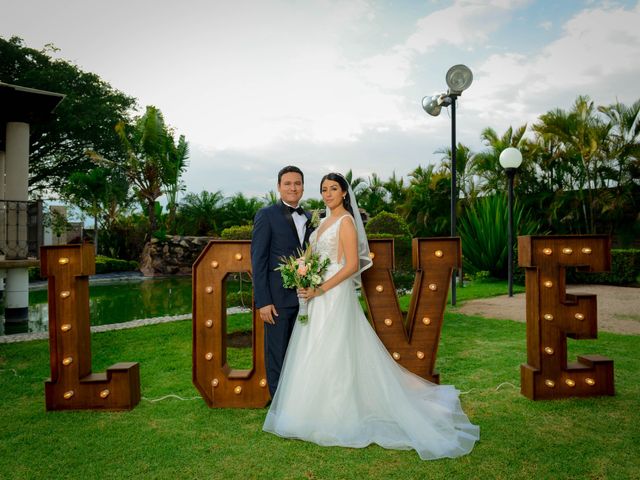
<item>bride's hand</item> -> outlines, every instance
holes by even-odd
[[[322,295],[324,292],[321,287],[317,287],[315,288],[301,288],[297,289],[297,293],[300,298],[303,298],[308,300],[318,296]]]
[[[313,295],[312,292],[313,289],[309,288],[298,288],[297,290],[297,294],[299,298],[308,299],[312,298]]]

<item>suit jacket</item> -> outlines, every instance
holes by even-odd
[[[265,207],[258,211],[254,220],[251,248],[251,255],[254,297],[254,301],[257,308],[272,304],[276,307],[294,307],[298,305],[298,299],[295,289],[285,289],[282,285],[282,279],[280,271],[274,271],[282,262],[282,258],[294,255],[304,246],[300,244],[293,218],[286,205],[280,200],[276,204]],[[304,241],[305,246],[313,229],[309,223],[311,217],[310,213],[306,212],[307,224]]]

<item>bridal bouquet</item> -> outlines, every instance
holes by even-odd
[[[317,253],[313,253],[309,245],[305,251],[299,250],[297,256],[291,256],[287,258],[283,258],[280,266],[275,269],[281,272],[284,288],[317,288],[322,282],[322,276],[326,270],[330,262],[329,258],[321,259]],[[298,315],[298,320],[302,323],[308,322],[307,303],[305,299],[300,298],[300,307]]]

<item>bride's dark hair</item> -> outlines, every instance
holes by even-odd
[[[325,180],[329,180],[337,182],[340,186],[345,195],[343,202],[345,209],[354,217],[353,209],[351,205],[349,193],[349,185],[345,177],[338,173],[332,173],[326,174],[322,179],[320,185],[320,193],[322,193],[322,185]]]

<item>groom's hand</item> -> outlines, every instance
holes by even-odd
[[[266,323],[275,324],[274,316],[277,317],[278,315],[277,311],[274,305],[270,304],[260,308],[259,310],[260,318]]]

